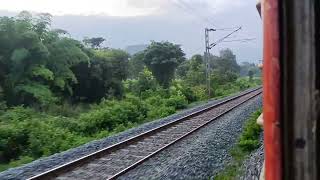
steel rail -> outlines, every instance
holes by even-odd
[[[229,112],[240,105],[255,97],[261,93],[256,93],[258,94],[255,94],[249,98],[241,102],[230,108],[226,111],[222,113],[221,113],[210,120],[202,125],[191,131],[185,134],[179,138],[166,145],[149,155],[135,163],[123,170],[119,172],[113,176],[109,178],[108,179],[108,180],[112,180],[117,178],[122,175],[134,168],[138,166],[140,164],[144,162],[152,157],[157,154],[166,149],[170,146],[181,140],[186,137],[197,131],[201,129],[213,121]]]
[[[183,116],[172,122],[167,123],[137,135],[107,147],[87,155],[54,168],[39,174],[31,177],[26,180],[48,179],[56,177],[60,174],[64,173],[83,164],[92,160],[100,157],[104,155],[120,149],[125,146],[127,146],[144,138],[160,132],[185,120],[208,111],[214,108],[232,101],[261,89],[261,86],[252,90],[245,92],[210,106],[204,108],[184,116]],[[214,117],[207,122],[178,138],[166,145],[162,147],[133,164],[122,170],[117,173],[108,179],[114,179],[122,175],[160,152],[179,141],[189,135],[205,126],[213,121],[218,118],[229,112],[240,105],[257,96],[262,93],[260,91],[252,96],[245,100],[239,103],[225,111]]]

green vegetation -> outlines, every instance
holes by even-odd
[[[240,175],[241,173],[241,167],[242,163],[249,154],[253,151],[259,147],[259,137],[261,133],[262,130],[260,126],[256,123],[256,119],[258,118],[261,113],[261,110],[258,110],[251,115],[249,119],[244,126],[244,129],[240,137],[238,142],[235,147],[233,147],[230,151],[231,157],[232,155],[232,160],[224,170],[215,177],[213,178],[216,180],[232,180],[236,178],[236,176]]]
[[[174,77],[174,74],[176,69],[178,65],[184,61],[185,61],[184,55],[185,55],[179,45],[175,45],[171,43],[167,42],[162,43],[160,42],[152,42],[150,46],[148,46],[146,50],[144,52],[144,57],[143,59],[145,64],[152,72],[159,83],[161,85],[166,88],[169,87],[170,83]]]
[[[16,17],[0,17],[0,171],[26,163],[34,160],[43,157],[75,147],[95,139],[103,138],[136,126],[142,123],[170,115],[195,103],[229,95],[261,84],[260,79],[255,72],[251,78],[239,74],[242,68],[237,64],[235,55],[228,49],[221,51],[220,56],[212,56],[210,60],[213,70],[211,77],[212,85],[212,96],[208,97],[205,85],[205,67],[201,55],[196,55],[187,60],[179,45],[168,42],[152,42],[147,49],[132,56],[121,50],[103,47],[104,38],[100,37],[85,38],[82,42],[71,38],[65,30],[57,29],[51,29],[51,14],[40,14],[35,17],[25,10]],[[255,142],[245,142],[243,146],[248,147]]]

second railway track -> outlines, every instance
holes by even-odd
[[[255,97],[261,93],[261,88],[257,88],[246,93],[234,97],[185,116],[173,122],[168,123],[113,145],[83,157],[30,178],[28,179],[58,179],[62,180],[71,179],[115,179],[125,173],[134,168],[156,154],[160,152],[173,144],[203,127],[217,118],[228,112],[247,101]]]

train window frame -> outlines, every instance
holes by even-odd
[[[279,21],[280,51],[281,105],[280,125],[282,130],[282,159],[283,175],[282,179],[295,180],[306,179],[310,180],[317,179],[319,170],[318,165],[319,161],[319,157],[316,150],[319,149],[319,122],[319,110],[320,64],[319,59],[320,55],[319,48],[319,2],[311,0],[299,1],[301,0],[285,0],[283,1],[278,1],[280,6],[279,10],[280,17]]]

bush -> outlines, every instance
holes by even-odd
[[[175,113],[175,108],[171,106],[168,107],[163,105],[162,106],[156,107],[152,107],[148,112],[148,119],[150,120],[154,119],[161,118],[168,116],[174,113]]]
[[[240,138],[239,143],[240,148],[244,151],[249,152],[259,147],[259,137],[262,129],[261,128],[256,122],[256,120],[259,116],[261,114],[261,110],[260,110],[251,115],[250,119],[249,119],[245,125],[244,131],[243,132]]]
[[[38,117],[41,115],[35,111],[34,110],[30,108],[26,108],[22,106],[16,106],[18,107],[13,107],[8,109],[0,118],[0,121],[5,122],[11,122],[11,123],[23,121],[34,118],[34,117]]]
[[[40,114],[36,112],[29,108],[25,108],[21,106],[15,107],[9,109],[4,113],[0,117],[0,163],[8,162],[12,159],[16,159],[25,152],[28,146],[29,136],[30,131],[29,126],[30,122],[33,118],[40,117]]]
[[[129,122],[134,123],[142,122],[145,118],[147,113],[147,107],[143,103],[143,102],[136,98],[130,96],[130,98],[119,101],[114,100],[110,101],[104,101],[99,105],[92,109],[94,110],[81,114],[78,120],[79,126],[72,130],[87,135],[91,135],[103,130],[113,131],[117,125],[122,124],[126,126]]]
[[[77,146],[82,144],[86,142],[86,138],[83,138],[74,134],[66,129],[60,128],[54,126],[48,122],[44,123],[38,120],[34,120],[31,125],[30,128],[28,143],[28,151],[30,151],[32,156],[35,157],[39,157],[46,156],[59,152],[69,149],[69,148]]]
[[[1,122],[0,125],[0,163],[6,163],[10,161],[12,159],[16,159],[27,149],[28,145],[29,134],[28,130],[23,126],[25,125],[17,124],[8,124]]]
[[[239,87],[238,87],[232,83],[226,83],[226,84],[215,87],[214,93],[215,97],[224,97],[237,92],[239,91]]]
[[[126,92],[130,92],[138,96],[142,95],[140,94],[147,91],[153,91],[159,86],[156,81],[151,72],[146,68],[144,68],[143,71],[139,72],[138,75],[137,79],[131,79],[124,81],[124,86],[126,90]]]
[[[246,139],[248,140],[244,139],[242,140],[240,140],[239,145],[242,149],[244,151],[250,152],[254,150],[259,147],[259,142],[258,140]]]
[[[240,90],[244,90],[250,88],[252,86],[252,82],[251,84],[247,79],[243,78],[239,78],[236,82],[237,86],[239,86]]]
[[[7,108],[6,102],[4,101],[0,101],[0,114],[1,116],[4,112],[5,114],[5,112]]]
[[[0,164],[0,172],[9,168],[14,167],[20,166],[24,164],[28,163],[34,160],[34,158],[27,156],[21,156],[21,158],[20,156],[18,160],[9,161],[11,162],[8,164]]]
[[[236,82],[235,84],[241,89],[239,90],[243,90],[254,87],[261,85],[262,81],[261,83],[261,79],[260,77],[256,77],[252,79],[250,79],[246,77],[241,77],[243,78],[239,78]]]
[[[6,111],[0,118],[0,163],[17,162],[24,162],[24,155],[36,159],[40,157],[50,155],[57,152],[60,152],[87,142],[88,138],[82,137],[71,132],[59,124],[62,120],[56,117],[47,116],[36,112],[28,108],[19,107],[15,107]]]
[[[187,85],[182,81],[180,80],[176,80],[173,82],[173,86],[170,87],[170,95],[180,95],[184,96],[189,103],[197,101],[198,99],[193,90]]]
[[[166,99],[165,105],[171,107],[172,107],[177,110],[180,109],[186,108],[188,104],[188,103],[186,99],[183,95],[174,95],[176,96],[171,96],[167,101]]]
[[[52,104],[45,109],[44,111],[49,114],[51,115],[60,116],[71,117],[75,117],[79,115],[81,113],[87,112],[90,108],[88,104],[81,104],[73,105],[68,102],[64,102],[61,104]]]
[[[181,91],[182,93],[186,98],[189,103],[190,103],[194,102],[198,100],[198,98],[191,88],[189,87],[183,87]]]
[[[198,100],[206,100],[208,99],[208,95],[206,89],[206,87],[204,86],[194,86],[196,87],[191,87],[192,91],[193,91],[195,96],[197,99]]]
[[[159,105],[158,106],[163,104],[164,102],[164,98],[163,98],[158,95],[154,96],[153,96],[146,99],[143,101],[149,106],[155,106]]]

